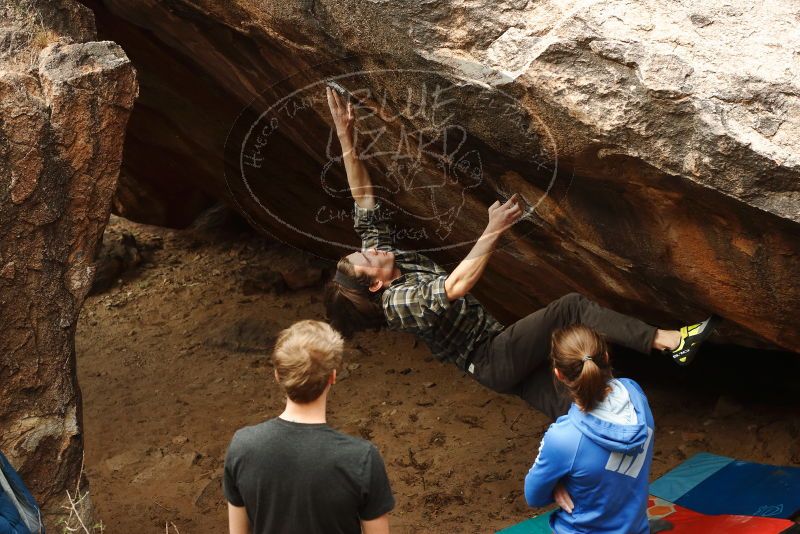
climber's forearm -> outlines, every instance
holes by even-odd
[[[461,261],[445,281],[445,289],[448,299],[452,301],[462,297],[470,292],[482,275],[496,246],[501,233],[488,228],[475,244],[465,259]]]
[[[345,135],[339,137],[342,149],[344,163],[351,194],[358,205],[363,208],[369,209],[375,207],[375,202],[373,194],[373,186],[367,169],[365,163],[359,158],[351,136]]]
[[[445,291],[450,301],[460,298],[469,293],[482,275],[501,235],[520,219],[522,211],[518,195],[516,193],[503,204],[496,200],[488,209],[489,221],[483,233],[467,256],[445,280]]]

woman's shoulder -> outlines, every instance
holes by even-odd
[[[548,440],[548,446],[563,447],[573,443],[580,438],[582,434],[578,428],[567,414],[560,417],[554,422],[550,426],[542,438]]]

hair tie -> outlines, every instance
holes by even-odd
[[[358,279],[343,272],[339,270],[337,270],[333,279],[336,282],[341,285],[350,289],[361,290],[367,288]]]
[[[582,358],[582,362],[584,362],[589,361],[594,359],[592,357],[588,355],[584,355]]]

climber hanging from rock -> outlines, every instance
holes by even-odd
[[[470,292],[482,275],[500,238],[522,215],[521,203],[516,194],[504,203],[496,202],[488,209],[488,222],[483,233],[464,260],[450,273],[422,254],[398,249],[394,246],[387,220],[373,194],[373,186],[365,165],[358,157],[353,135],[354,113],[352,104],[328,87],[327,99],[341,146],[350,190],[355,202],[355,228],[362,240],[362,249],[340,259],[334,276],[325,289],[325,303],[330,323],[347,337],[357,331],[382,327],[412,333],[427,344],[437,359],[454,363],[483,385],[497,392],[517,395],[553,419],[567,412],[570,402],[565,393],[556,390],[549,364],[552,332],[579,323],[599,332],[612,342],[645,354],[655,349],[669,353],[679,366],[691,363],[700,345],[715,328],[718,318],[713,316],[698,324],[685,326],[678,330],[664,330],[605,308],[577,293],[568,294],[506,327],[493,318]]]

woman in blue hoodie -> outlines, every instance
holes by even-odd
[[[556,534],[593,533],[649,534],[647,515],[648,483],[653,451],[654,424],[652,414],[642,389],[632,379],[613,379],[606,342],[602,336],[586,326],[577,325],[555,332],[552,337],[552,361],[556,378],[565,385],[573,401],[568,413],[552,424],[542,439],[538,455],[525,480],[525,497],[531,507],[545,506],[555,501],[562,507],[551,516],[550,524]]]

